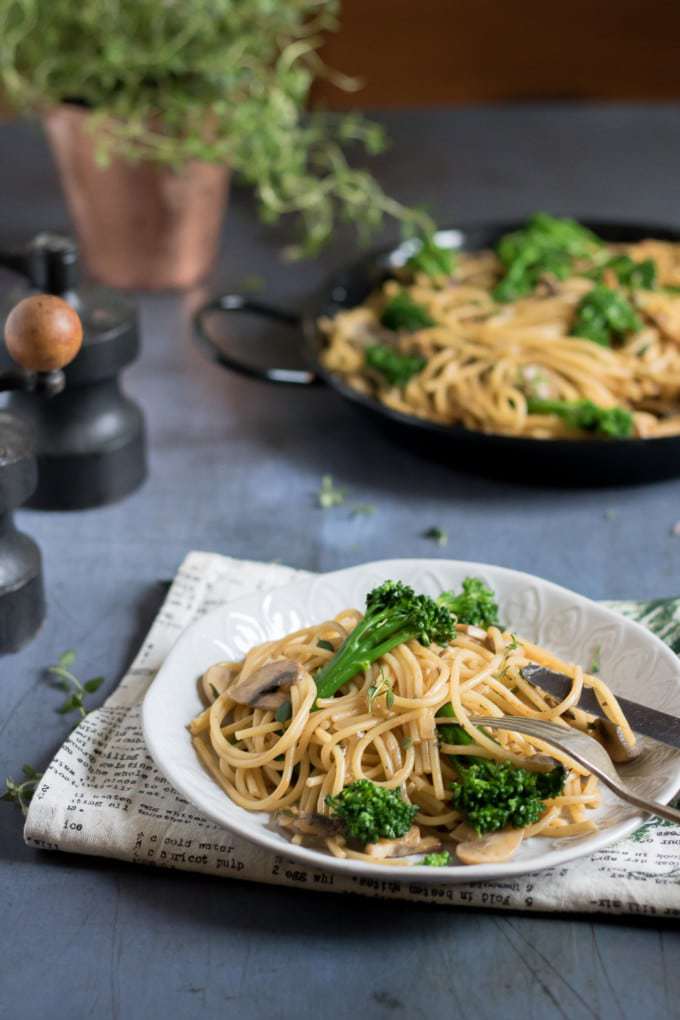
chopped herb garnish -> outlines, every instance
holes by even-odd
[[[407,331],[411,332],[432,326],[436,324],[425,308],[414,300],[408,291],[402,289],[389,299],[383,309],[380,319],[381,324],[392,331]]]
[[[320,487],[317,494],[318,505],[323,509],[328,509],[343,504],[345,500],[345,490],[336,486],[331,475],[323,475]]]
[[[413,746],[413,738],[410,736],[405,736],[400,743],[401,750],[407,750]]]
[[[448,545],[448,533],[443,529],[437,526],[433,526],[422,532],[422,537],[431,541],[435,542],[442,547]]]
[[[334,647],[331,642],[324,639],[320,639],[317,643],[318,647],[330,652],[334,652]]]
[[[220,696],[220,694],[214,684],[210,683],[209,682],[209,686],[214,699],[215,700],[217,700]]]
[[[591,660],[588,672],[591,674],[599,674],[601,667],[601,645],[596,645],[592,651]]]
[[[449,851],[439,852],[431,853],[425,856],[422,862],[423,865],[434,867],[442,867],[450,865],[451,857]]]
[[[606,347],[611,347],[615,341],[622,341],[627,333],[639,331],[642,327],[642,323],[628,299],[618,291],[597,283],[581,300],[577,307],[575,317],[570,331],[571,335],[581,337]]]

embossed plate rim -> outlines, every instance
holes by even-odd
[[[150,687],[142,707],[144,738],[154,761],[173,787],[218,825],[266,850],[318,869],[363,877],[448,883],[501,879],[561,865],[616,843],[643,823],[644,817],[612,800],[621,819],[590,837],[551,842],[544,850],[536,848],[549,842],[533,839],[522,846],[523,856],[504,864],[431,868],[423,866],[390,866],[335,858],[319,850],[295,846],[269,827],[267,814],[247,812],[229,800],[198,761],[185,725],[202,708],[195,678],[213,662],[225,657],[225,649],[243,651],[243,644],[265,635],[276,636],[292,625],[282,616],[300,625],[319,621],[327,615],[325,610],[315,614],[314,608],[325,595],[338,608],[357,603],[363,593],[384,577],[397,577],[433,594],[441,586],[457,585],[468,574],[484,576],[498,591],[501,608],[532,589],[548,609],[539,621],[539,632],[523,632],[528,639],[540,639],[540,626],[547,626],[559,610],[584,623],[580,632],[584,638],[605,628],[616,635],[619,652],[602,661],[602,672],[615,690],[636,697],[606,672],[623,659],[619,649],[628,642],[651,664],[650,672],[668,674],[658,693],[653,687],[650,705],[680,714],[680,663],[670,648],[643,626],[575,592],[531,574],[489,564],[445,559],[403,559],[376,561],[330,573],[311,576],[265,593],[256,593],[209,612],[182,632]],[[680,786],[680,753],[674,751],[665,778],[652,776],[654,797],[667,803]]]

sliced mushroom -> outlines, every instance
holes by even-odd
[[[610,720],[600,716],[590,727],[590,734],[599,740],[609,755],[613,762],[619,764],[629,762],[637,758],[641,752],[641,747],[629,743],[622,729]]]
[[[532,756],[522,756],[519,765],[527,771],[539,773],[549,773],[560,764],[556,759],[548,755],[539,753]]]
[[[210,704],[218,698],[228,686],[231,681],[233,673],[233,669],[228,664],[222,663],[216,663],[207,670],[203,675],[200,682],[203,692],[205,698]]]
[[[299,663],[285,658],[266,664],[229,689],[228,694],[236,703],[260,708],[277,709],[287,700],[287,693],[292,685],[301,679],[303,671]]]
[[[521,829],[506,829],[471,840],[459,843],[456,848],[456,852],[460,861],[465,864],[481,864],[502,862],[510,859],[514,854],[522,842],[523,834]]]
[[[430,836],[422,837],[418,826],[413,825],[404,836],[396,839],[381,839],[365,847],[365,853],[377,859],[403,857],[421,853],[428,853],[441,850],[443,844],[435,837]]]
[[[450,832],[450,836],[455,840],[461,842],[471,841],[479,837],[478,835],[472,826],[465,822],[462,822]]]
[[[458,633],[464,634],[472,639],[481,643],[486,643],[487,637],[487,631],[474,625],[466,624],[456,624],[456,629]]]
[[[282,828],[295,834],[306,836],[312,836],[322,839],[331,837],[337,834],[340,830],[339,820],[315,813],[307,812],[296,814],[286,811],[280,811],[275,816],[276,823]]]

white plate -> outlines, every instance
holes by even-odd
[[[467,575],[479,576],[497,592],[503,622],[529,640],[540,643],[563,658],[587,666],[597,646],[600,650],[602,677],[616,693],[680,716],[680,666],[673,652],[645,628],[584,597],[539,578],[505,568],[458,561],[408,559],[377,562],[310,578],[265,594],[257,593],[211,612],[183,631],[147,693],[143,707],[143,725],[147,746],[159,768],[175,788],[215,823],[263,847],[313,866],[350,874],[447,882],[496,879],[556,866],[611,844],[637,828],[643,820],[635,809],[608,795],[595,816],[601,829],[592,836],[558,840],[536,838],[525,841],[513,861],[503,864],[436,868],[380,865],[334,858],[324,852],[294,845],[270,827],[267,813],[251,813],[233,803],[202,767],[190,741],[186,724],[203,708],[197,690],[197,677],[216,661],[238,659],[255,644],[325,620],[347,607],[363,608],[366,593],[387,578],[399,579],[430,595],[459,586]],[[658,749],[644,755],[624,773],[627,783],[640,794],[667,803],[680,786],[680,751]]]

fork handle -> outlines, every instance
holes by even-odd
[[[680,810],[658,802],[639,797],[625,785],[617,783],[603,773],[598,773],[600,780],[623,800],[639,808],[644,812],[658,816],[674,823],[680,824]]]

